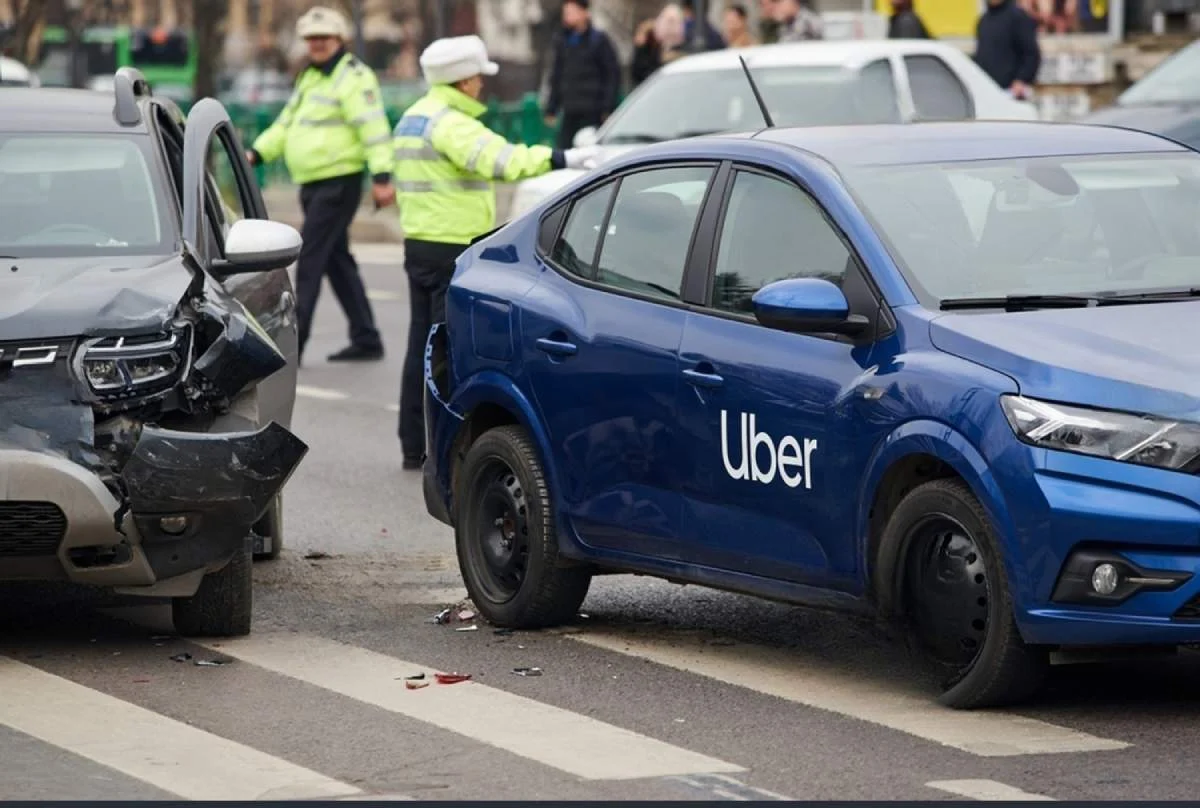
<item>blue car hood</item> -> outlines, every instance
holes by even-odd
[[[1025,396],[1069,403],[1200,420],[1200,301],[1088,308],[1035,310],[1026,312],[946,313],[930,322],[930,340],[938,349],[1010,376]]]

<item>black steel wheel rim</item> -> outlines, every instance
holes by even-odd
[[[984,557],[972,533],[957,520],[945,514],[934,514],[924,518],[911,528],[906,577],[908,583],[910,617],[919,642],[934,661],[961,674],[969,670],[982,651],[989,627],[989,607],[992,595]]]
[[[486,597],[494,603],[510,601],[519,591],[527,571],[530,541],[529,509],[525,491],[514,471],[500,458],[492,458],[485,463],[475,477],[473,502],[474,516],[470,546],[478,583]]]

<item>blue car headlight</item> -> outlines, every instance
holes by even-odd
[[[1003,395],[1000,404],[1009,423],[1020,440],[1031,445],[1168,469],[1191,471],[1200,466],[1200,424],[1137,414],[1059,404],[1013,395]]]
[[[165,392],[177,384],[190,365],[191,326],[184,326],[169,332],[138,337],[112,337],[88,341],[81,349],[77,372],[99,399],[108,401],[140,398]]]

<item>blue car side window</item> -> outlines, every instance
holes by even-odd
[[[715,309],[750,314],[752,295],[768,283],[787,278],[821,278],[841,286],[850,264],[851,254],[816,202],[805,192],[793,184],[757,173],[740,171],[736,175],[722,226],[717,255],[712,304]]]
[[[715,169],[710,166],[689,166],[648,170],[625,177],[621,182],[602,244],[596,280],[612,287],[658,298],[680,299],[687,256],[700,207]]]
[[[610,182],[581,196],[572,203],[565,226],[550,255],[550,260],[567,272],[591,280],[595,278],[594,262],[601,229],[608,207],[614,184]]]

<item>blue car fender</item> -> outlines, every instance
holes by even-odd
[[[870,510],[885,475],[896,463],[909,456],[920,454],[933,456],[950,466],[965,482],[989,514],[997,532],[1014,603],[1026,600],[1021,589],[1029,579],[1010,541],[1015,532],[1008,504],[991,468],[978,449],[967,437],[944,422],[920,419],[903,423],[883,440],[869,461],[860,495],[856,535],[860,537],[860,559],[868,585],[883,616],[891,615],[896,607],[900,564],[904,549],[896,543],[886,547],[882,544],[873,553],[870,537]]]
[[[502,408],[512,415],[529,434],[537,449],[551,492],[557,491],[558,477],[552,454],[549,450],[549,437],[537,415],[534,406],[527,396],[509,376],[494,370],[484,370],[460,381],[448,403],[451,409],[461,414],[464,420],[457,426],[460,432],[470,419],[470,414],[481,405],[491,404]],[[567,523],[558,503],[554,501],[555,521],[561,527]],[[451,446],[458,444],[459,434],[450,439]]]

